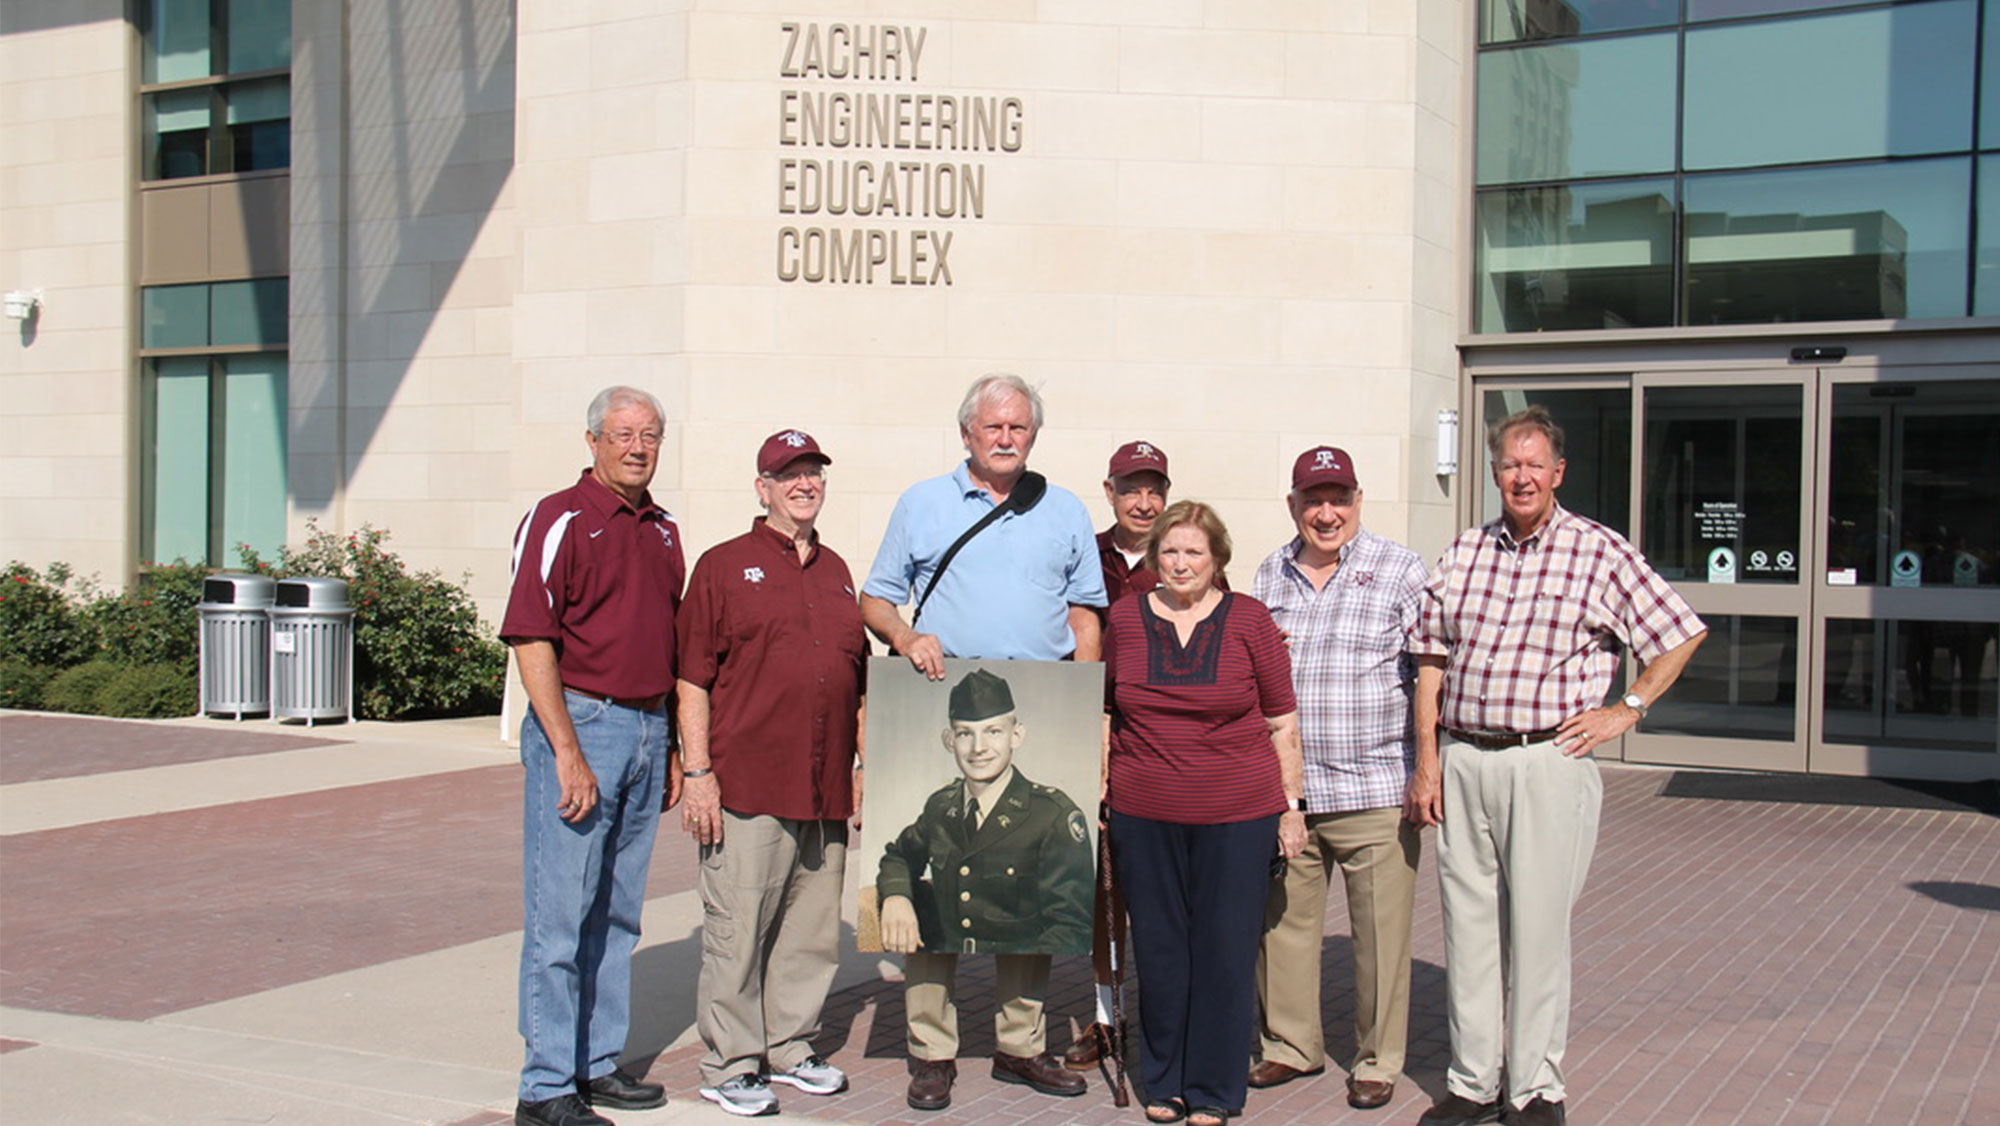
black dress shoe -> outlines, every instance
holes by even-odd
[[[927,1111],[943,1110],[950,1105],[952,1088],[956,1075],[955,1060],[934,1061],[911,1059],[909,1063],[910,1079],[906,1093],[906,1102],[913,1109]]]
[[[1506,1121],[1511,1126],[1564,1126],[1566,1118],[1563,1101],[1552,1102],[1538,1096],[1524,1106],[1507,1112]]]
[[[615,1068],[612,1072],[594,1079],[578,1079],[579,1093],[588,1105],[634,1110],[652,1109],[665,1105],[667,1101],[664,1086],[645,1082],[630,1075],[621,1068]]]
[[[516,1126],[614,1126],[611,1121],[593,1112],[577,1094],[567,1093],[551,1099],[535,1102],[517,1101],[514,1119]]]
[[[1445,1095],[1418,1119],[1418,1126],[1480,1126],[1501,1121],[1502,1103],[1498,1100],[1480,1103],[1451,1092]]]
[[[993,1058],[991,1075],[995,1080],[1028,1086],[1041,1093],[1061,1097],[1071,1097],[1083,1094],[1088,1087],[1082,1075],[1068,1070],[1048,1053],[1043,1052],[1033,1056],[1018,1056],[997,1052]]]

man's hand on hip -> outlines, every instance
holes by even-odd
[[[1587,710],[1563,722],[1557,729],[1556,740],[1563,754],[1570,757],[1580,757],[1591,752],[1598,745],[1618,738],[1636,724],[1638,715],[1621,703]]]

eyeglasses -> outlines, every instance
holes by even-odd
[[[826,474],[823,466],[816,465],[802,468],[787,468],[775,473],[765,473],[761,475],[764,479],[781,484],[788,484],[805,479],[825,480]]]
[[[649,431],[641,431],[637,432],[623,430],[600,432],[598,439],[619,447],[628,447],[636,441],[646,449],[657,449],[661,442],[662,434]]]

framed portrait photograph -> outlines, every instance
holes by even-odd
[[[875,657],[869,665],[863,822],[856,865],[861,892],[857,942],[864,952],[896,950],[884,935],[916,935],[921,950],[934,952],[1088,954],[1097,855],[1097,814],[1103,714],[1103,665],[1090,663],[949,659],[944,680],[931,682],[900,657]]]

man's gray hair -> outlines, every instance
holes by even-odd
[[[1539,432],[1547,439],[1553,457],[1560,462],[1564,457],[1564,433],[1546,408],[1539,404],[1531,404],[1496,423],[1488,430],[1487,443],[1492,460],[1497,463],[1502,457],[1504,441],[1509,433],[1517,429],[1527,428]]]
[[[664,413],[659,402],[652,394],[630,386],[616,385],[601,390],[592,400],[587,411],[587,425],[589,433],[594,436],[602,436],[604,419],[614,411],[634,406],[645,406],[652,411],[657,422],[663,425],[665,421]]]
[[[969,430],[980,407],[999,403],[1014,393],[1027,398],[1031,408],[1031,422],[1036,433],[1041,430],[1044,419],[1044,404],[1039,392],[1019,376],[1007,373],[991,373],[977,378],[969,388],[958,411],[958,422],[962,431]]]

